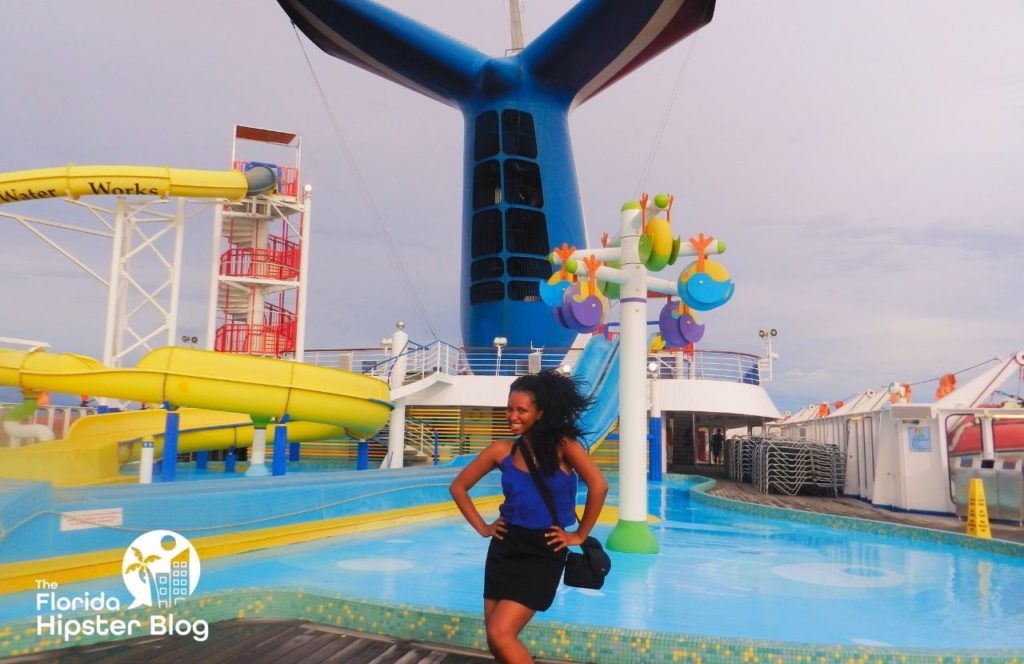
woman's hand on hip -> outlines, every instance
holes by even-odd
[[[585,541],[585,537],[576,532],[570,532],[556,526],[553,526],[545,535],[548,546],[552,547],[554,551],[559,551],[568,546],[579,546]]]
[[[485,524],[482,531],[480,533],[481,536],[486,538],[491,537],[501,540],[506,532],[507,530],[505,523],[501,516],[497,520],[490,524]]]

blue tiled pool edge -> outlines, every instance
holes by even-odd
[[[1024,558],[1024,544],[1005,540],[980,538],[957,533],[900,524],[781,508],[725,498],[708,493],[716,484],[714,479],[707,480],[691,487],[690,497],[693,501],[728,510],[768,518],[778,519],[843,530],[870,533],[885,536],[895,536],[915,541],[924,541],[982,551],[990,553]]]

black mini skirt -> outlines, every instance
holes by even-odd
[[[484,598],[496,600],[506,599],[515,601],[537,611],[546,611],[551,605],[560,582],[568,552],[567,548],[555,552],[546,542],[545,535],[548,529],[540,530],[528,529],[508,524],[504,539],[491,538],[485,565]]]

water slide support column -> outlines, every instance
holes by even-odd
[[[650,393],[649,441],[650,444],[648,459],[648,480],[658,482],[662,481],[666,463],[665,449],[663,438],[663,423],[660,402],[658,380],[651,378],[647,380]]]
[[[165,430],[162,457],[161,476],[161,480],[166,482],[170,481],[174,481],[176,472],[176,463],[178,451],[178,439],[180,419],[179,413],[174,411],[168,410],[165,420]]]
[[[267,427],[270,418],[264,417],[252,416],[253,428],[253,438],[250,453],[250,463],[245,475],[247,477],[263,477],[271,475],[265,465],[266,455],[266,449]]]
[[[404,401],[398,399],[395,403],[389,419],[388,451],[387,456],[389,468],[401,468],[404,464],[406,409]],[[394,332],[391,338],[391,347],[394,358],[389,377],[389,386],[393,391],[404,384],[407,370],[407,356],[404,354],[408,344],[408,335],[405,331],[405,321],[398,321]]]
[[[209,451],[205,450],[201,450],[196,452],[196,471],[206,471],[208,468],[209,455]]]
[[[367,470],[369,466],[369,444],[368,440],[360,439],[357,445],[357,470]]]
[[[276,424],[274,432],[273,447],[272,474],[275,476],[282,476],[286,474],[287,468],[287,461],[286,457],[288,432],[287,431],[287,416]]]
[[[619,479],[620,483],[619,520],[608,537],[607,545],[610,550],[633,553],[658,553],[658,542],[647,522],[646,445],[646,380],[647,270],[639,258],[639,240],[642,229],[639,203],[632,202],[623,206],[621,217],[621,269],[626,275],[626,282],[620,286],[620,318],[621,322],[620,359],[620,424]]]
[[[236,471],[237,449],[233,444],[225,455],[224,466],[224,472],[227,474],[232,474]]]

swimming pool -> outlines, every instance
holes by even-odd
[[[855,533],[778,520],[757,518],[690,502],[691,481],[670,480],[651,489],[650,504],[664,520],[654,526],[662,551],[656,556],[611,553],[614,569],[601,591],[563,587],[544,619],[595,625],[718,636],[857,645],[963,648],[991,647],[1024,648],[1024,560],[867,533]],[[378,534],[323,541],[211,561],[204,569],[203,585],[210,590],[238,586],[238,578],[259,579],[262,586],[338,592],[361,597],[471,612],[480,611],[485,540],[459,519],[447,519],[440,523],[401,528]],[[611,528],[599,525],[595,532],[602,540]]]
[[[662,548],[657,556],[612,553],[613,569],[602,591],[561,588],[552,609],[538,618],[546,622],[593,626],[612,640],[617,634],[660,633],[694,635],[739,643],[753,640],[832,644],[846,648],[927,648],[961,652],[1000,649],[1024,656],[1024,556],[952,546],[924,531],[920,538],[848,530],[747,514],[706,505],[691,498],[690,490],[699,479],[671,477],[650,488],[650,510],[663,520],[653,526]],[[480,615],[485,541],[457,517],[433,522],[271,549],[204,561],[200,594],[221,598],[258,589],[254,607],[278,601],[288,593],[292,616],[323,620],[324,613],[354,611],[321,599],[340,596],[390,607],[434,607],[440,616]],[[10,595],[0,598],[0,620],[32,616],[24,597]],[[121,580],[104,579],[61,587],[67,592],[111,591]],[[433,638],[455,642],[454,632],[438,630]],[[377,620],[351,626],[377,630]],[[599,525],[595,534],[605,538],[611,526]],[[211,608],[209,602],[191,610],[196,616]]]

